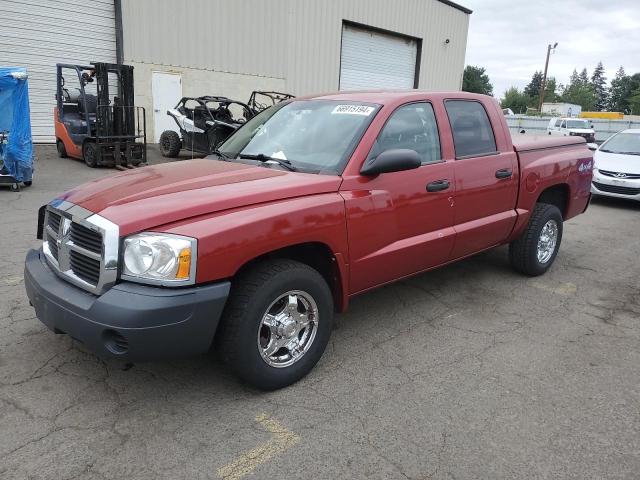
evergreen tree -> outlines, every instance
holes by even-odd
[[[487,74],[485,68],[469,65],[464,69],[462,91],[477,93],[488,95],[493,95],[493,87]]]
[[[611,82],[611,86],[608,101],[608,110],[616,112],[621,112],[626,113],[629,107],[628,102],[631,91],[631,77],[627,76],[623,67],[624,66],[620,66],[615,77]]]
[[[524,93],[530,97],[539,97],[542,88],[543,76],[542,72],[536,71],[533,75],[531,80],[529,84],[524,88]]]
[[[587,68],[586,70],[586,66],[581,72],[579,76],[579,80],[582,85],[588,85],[589,83],[589,78]]]
[[[595,97],[593,89],[589,81],[586,67],[579,75],[575,69],[572,73],[569,84],[565,87],[561,96],[562,101],[569,103],[580,105],[582,110],[589,111],[593,110],[595,106]]]
[[[605,72],[602,62],[600,61],[594,70],[591,79],[591,84],[595,98],[595,107],[597,111],[602,111],[606,109],[608,104],[608,97],[607,80],[604,74]]]

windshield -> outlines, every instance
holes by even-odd
[[[567,123],[567,128],[572,129],[590,129],[590,126],[587,120],[568,120]]]
[[[252,119],[220,146],[219,151],[230,159],[240,156],[265,156],[288,161],[297,169],[314,172],[330,172],[341,173],[348,159],[378,110],[379,106],[374,104],[340,101],[312,100],[298,100],[285,104],[276,105],[262,112]]]
[[[605,142],[600,149],[601,151],[609,153],[618,153],[625,154],[640,155],[640,133],[620,133],[615,135]]]

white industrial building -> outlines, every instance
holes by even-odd
[[[93,0],[0,0],[0,49],[3,53],[0,64],[26,66],[29,72],[32,124],[35,141],[54,141],[53,116],[56,63],[123,62],[134,66],[136,104],[147,109],[147,128],[150,141],[156,140],[163,129],[172,125],[165,112],[176,104],[180,96],[221,95],[246,101],[252,90],[276,90],[299,95],[348,89],[375,88],[414,88],[438,90],[458,90],[462,81],[470,10],[446,0]]]

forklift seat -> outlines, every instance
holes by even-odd
[[[78,100],[78,111],[81,117],[84,118],[85,112],[85,104],[86,106],[86,111],[89,115],[89,119],[94,120],[96,115],[98,102],[96,96],[91,94],[85,94],[83,99],[82,95]]]

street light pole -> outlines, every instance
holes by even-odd
[[[540,97],[539,106],[539,112],[541,112],[544,99],[544,95],[545,93],[547,76],[549,60],[552,49],[554,51],[558,44],[556,41],[553,46],[549,43],[548,47],[545,65],[543,78],[542,85],[539,97]]]

